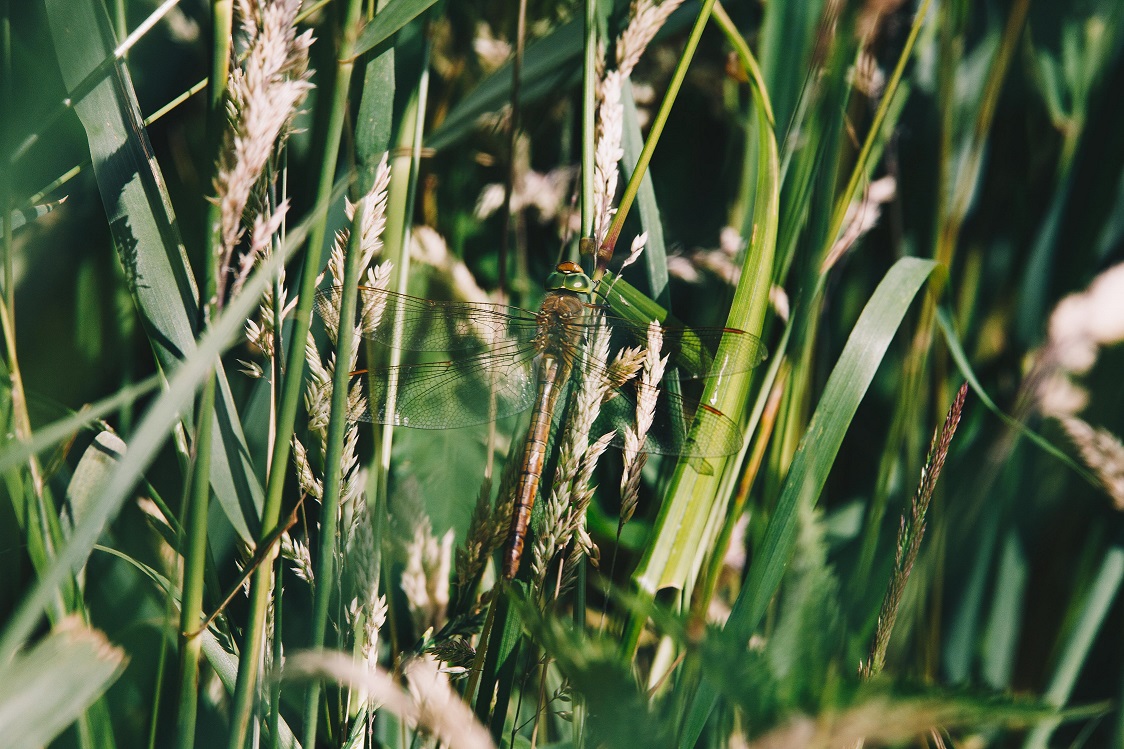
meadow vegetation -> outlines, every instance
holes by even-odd
[[[0,743],[12,747],[578,747],[1124,746],[1121,589],[1124,573],[1124,106],[1124,5],[1117,0],[875,0],[435,2],[431,0],[47,0],[0,4],[0,320],[3,336],[0,459]],[[504,322],[543,301],[543,280],[565,260],[579,262],[595,284],[569,384],[556,407],[518,575],[504,576],[533,382]],[[595,320],[603,314],[636,334],[628,347]]]

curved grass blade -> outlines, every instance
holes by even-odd
[[[198,294],[160,170],[147,137],[128,69],[119,61],[74,107],[88,135],[94,170],[116,248],[139,313],[160,366],[171,376],[194,350],[199,309]],[[226,515],[243,540],[249,541],[261,510],[263,493],[251,462],[242,429],[224,372],[217,366],[218,397],[216,401],[211,483]],[[72,89],[114,53],[113,36],[103,4],[91,0],[49,0],[45,3],[59,66],[68,89]],[[190,432],[192,415],[184,414],[183,421]]]
[[[800,506],[817,502],[851,421],[907,311],[918,292],[938,267],[936,262],[914,258],[902,258],[890,269],[863,310],[831,374],[806,432],[794,456],[781,493],[745,585],[734,605],[726,626],[726,632],[738,642],[746,642],[759,625],[769,603],[779,586],[795,545]],[[694,746],[714,705],[718,692],[716,686],[703,680],[681,734],[680,747]]]
[[[1021,422],[1002,411],[981,385],[973,370],[961,343],[947,308],[938,308],[936,319],[943,333],[950,352],[962,375],[985,406],[1011,428],[1048,454],[1059,460],[1092,486],[1101,491],[1101,484],[1094,476],[1054,445]]]
[[[26,461],[31,455],[40,453],[50,447],[71,437],[81,429],[118,410],[123,406],[134,402],[139,398],[158,388],[163,379],[158,375],[154,375],[145,380],[131,385],[111,396],[35,431],[30,440],[25,442],[7,438],[0,443],[4,446],[0,451],[0,473]]]
[[[696,461],[687,459],[678,463],[656,521],[652,539],[634,575],[637,585],[649,594],[666,587],[682,589],[696,573],[709,546],[704,541],[709,529],[714,532],[713,518],[723,515],[739,459],[715,461],[711,470],[703,472]],[[772,129],[765,126],[764,92],[753,89],[756,106],[759,159],[753,231],[726,327],[761,335],[770,290],[777,231],[779,188],[777,145]],[[700,401],[720,412],[738,418],[744,413],[749,395],[749,377],[739,376],[710,379]],[[715,359],[721,360],[726,354],[721,346]]]

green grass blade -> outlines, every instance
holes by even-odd
[[[4,445],[0,452],[0,472],[4,472],[24,462],[32,455],[36,455],[74,435],[78,431],[111,414],[123,406],[134,402],[139,398],[158,388],[163,379],[158,376],[153,376],[143,381],[129,386],[117,393],[82,410],[35,431],[30,440],[25,442],[5,438],[0,444]]]
[[[123,670],[126,660],[124,651],[110,644],[103,634],[86,626],[77,616],[64,620],[44,639],[0,668],[0,733],[9,749],[32,749],[46,745],[74,721],[107,690]]]
[[[1094,641],[1124,581],[1124,537],[1118,535],[1116,540],[1106,552],[1097,575],[1089,590],[1077,624],[1069,638],[1064,643],[1062,653],[1055,667],[1044,697],[1047,703],[1060,707],[1069,699],[1081,669],[1085,664]],[[1060,720],[1047,720],[1029,734],[1024,744],[1024,749],[1046,749],[1050,744],[1050,738]]]
[[[1083,467],[1075,462],[1065,453],[1021,422],[1001,410],[980,383],[967,357],[948,310],[944,308],[939,308],[936,319],[943,333],[950,352],[962,375],[984,405],[1004,422],[1009,427],[1028,439],[1037,447],[1060,461],[1094,487],[1100,489],[1100,482]]]
[[[198,628],[203,620],[203,604],[208,546],[207,536],[210,489],[207,479],[209,472],[209,458],[214,437],[212,420],[206,417],[215,406],[216,379],[213,373],[205,379],[198,407],[199,419],[193,446],[193,463],[188,490],[185,494],[186,506],[183,511],[183,532],[180,547],[184,562],[182,582],[180,632],[191,632]],[[197,638],[188,638],[180,635],[180,671],[177,737],[177,746],[188,749],[194,746],[198,707],[200,642]]]
[[[94,169],[117,251],[158,362],[166,373],[173,374],[195,348],[196,325],[199,318],[198,293],[160,172],[145,131],[130,77],[124,64],[116,64],[74,107],[87,132]],[[220,368],[216,373],[219,389],[215,413],[216,420],[211,479],[215,494],[235,529],[247,541],[261,511],[263,493],[255,473],[225,375]],[[104,6],[95,0],[49,0],[45,4],[61,72],[68,87],[75,86],[112,54],[114,44]],[[190,429],[191,415],[184,415],[185,423]]]
[[[818,25],[823,7],[823,0],[815,0],[810,2],[766,4],[758,44],[761,74],[774,106],[777,125],[782,136],[787,129],[805,83],[804,77],[815,40],[814,33]]]
[[[669,279],[666,249],[661,218],[650,171],[646,169],[642,176],[637,195],[637,205],[642,227],[648,236],[642,259],[646,269],[652,297],[667,309],[670,299],[667,287]],[[623,173],[631,178],[633,165],[637,164],[643,145],[643,141],[630,80],[625,78],[622,85],[621,99],[623,110],[622,146],[624,153],[622,160]]]
[[[245,285],[241,294],[230,302],[192,353],[170,379],[168,387],[147,411],[130,440],[130,447],[86,516],[75,525],[67,542],[22,601],[0,635],[0,662],[7,661],[30,635],[58,587],[74,569],[78,569],[85,561],[101,533],[118,513],[126,499],[189,406],[196,391],[213,367],[215,359],[241,335],[245,321],[282,265],[307,236],[309,223],[326,209],[326,201],[303,223],[290,232],[285,243],[275,256],[256,270]],[[332,196],[333,200],[342,196],[342,184]]]
[[[435,4],[437,0],[393,0],[380,10],[373,20],[363,28],[356,41],[352,54],[357,57],[381,44]]]
[[[202,651],[209,664],[215,671],[226,690],[228,694],[234,693],[239,661],[238,657],[226,651],[209,629],[198,635],[202,643]],[[301,749],[301,745],[283,718],[279,722],[279,731],[276,739],[277,745],[283,749]]]
[[[800,505],[814,504],[818,499],[852,419],[907,311],[918,292],[938,267],[935,262],[905,257],[892,267],[877,288],[861,314],[825,387],[817,408],[790,466],[781,495],[771,517],[760,549],[756,551],[747,581],[735,603],[725,629],[736,641],[746,642],[759,625],[769,603],[779,586],[795,544]],[[703,680],[683,728],[680,747],[693,747],[709,716],[717,695],[716,687]]]
[[[691,461],[681,461],[677,466],[655,524],[654,534],[633,577],[639,587],[650,594],[665,587],[682,589],[699,568],[708,545],[703,541],[708,528],[714,529],[711,519],[723,512],[736,460],[713,461],[713,470],[702,474]],[[776,238],[779,191],[776,141],[771,128],[761,126],[757,129],[761,168],[758,173],[757,198],[754,205],[754,231],[727,322],[728,327],[761,336],[770,291]],[[725,414],[743,414],[748,400],[749,377],[743,376],[727,382],[710,381],[702,399]],[[764,122],[764,110],[758,97],[757,124]]]

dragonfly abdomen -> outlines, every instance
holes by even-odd
[[[554,355],[545,355],[539,373],[538,393],[523,452],[512,515],[512,521],[508,544],[504,559],[503,573],[505,578],[512,579],[518,571],[523,552],[525,540],[545,461],[552,416],[561,387],[569,368],[564,361]]]

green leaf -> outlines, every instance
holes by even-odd
[[[919,290],[939,266],[931,261],[904,257],[890,269],[863,310],[829,378],[814,414],[792,460],[779,500],[767,526],[761,547],[757,550],[746,582],[734,605],[725,628],[736,641],[746,642],[759,625],[769,603],[779,586],[795,546],[800,507],[816,503],[854,416],[906,312]],[[716,698],[715,687],[703,679],[687,720],[680,746],[693,746],[710,714]]]
[[[360,55],[383,43],[435,4],[437,0],[394,0],[381,9],[370,23],[366,25],[358,37],[353,50],[355,56]]]
[[[74,523],[81,522],[103,488],[108,478],[116,468],[119,461],[126,449],[126,444],[114,433],[102,430],[84,452],[73,473],[67,488],[67,500],[70,506]]]
[[[199,313],[198,293],[163,179],[149,143],[128,70],[122,62],[99,69],[113,55],[114,39],[103,4],[94,0],[46,0],[46,10],[62,77],[69,92],[83,89],[92,75],[93,87],[75,103],[75,110],[87,132],[94,171],[116,248],[158,363],[167,374],[174,373],[194,349]],[[229,521],[243,539],[250,542],[261,509],[263,493],[245,444],[243,432],[222,366],[215,367],[220,394],[216,402],[211,483]],[[191,418],[185,411],[183,420],[189,431]]]
[[[637,196],[637,204],[642,227],[648,236],[642,259],[645,266],[652,297],[666,307],[670,299],[668,288],[668,262],[659,207],[656,199],[650,167],[643,175]],[[622,160],[622,172],[627,179],[631,179],[632,170],[644,145],[630,79],[625,79],[621,94],[624,116],[623,121],[622,146],[624,153]]]
[[[4,745],[12,749],[32,749],[46,745],[72,723],[108,689],[122,672],[126,660],[124,651],[110,644],[102,633],[89,628],[75,615],[61,621],[47,637],[0,668],[0,736],[4,736]]]
[[[696,573],[710,547],[705,537],[717,531],[734,483],[737,460],[730,458],[699,465],[697,461],[681,460],[677,465],[656,522],[653,537],[634,576],[639,588],[651,594],[660,589],[670,587],[683,589]],[[754,209],[754,229],[726,326],[761,336],[771,284],[773,262],[777,233],[779,182],[777,146],[771,127],[758,127],[757,131],[760,165]],[[748,401],[750,381],[745,375],[727,379],[717,378],[708,381],[701,400],[724,414],[743,414]],[[754,88],[758,124],[766,121],[760,93]],[[716,357],[724,356],[721,346]]]
[[[175,372],[166,389],[147,411],[130,440],[130,447],[85,517],[75,525],[70,537],[25,597],[0,636],[0,662],[10,657],[33,630],[41,613],[53,598],[55,590],[71,571],[83,565],[103,529],[115,518],[132,489],[173,431],[183,412],[189,407],[196,390],[213,369],[215,361],[225,348],[240,335],[244,322],[287,259],[307,238],[309,227],[330,204],[341,197],[347,184],[342,184],[304,220],[289,233],[285,242],[275,255],[253,272],[239,295],[231,300],[192,353]]]

